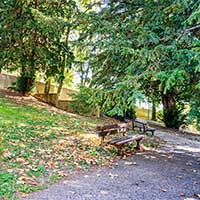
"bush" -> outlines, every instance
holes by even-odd
[[[90,100],[91,97],[93,93],[93,90],[89,88],[85,87],[80,87],[80,89],[78,93],[74,95],[74,99],[75,101],[70,104],[70,107],[71,109],[79,114],[84,115],[93,115],[95,113],[96,107]]]
[[[186,114],[183,113],[184,109],[184,106],[182,105],[177,105],[175,109],[172,110],[168,109],[170,110],[159,111],[157,115],[160,120],[164,122],[165,126],[170,128],[174,128],[178,129],[182,124],[186,124]]]
[[[31,91],[31,90],[33,86],[33,79],[28,77],[22,76],[23,77],[18,77],[16,82],[12,83],[11,86],[8,87],[8,89],[10,89],[14,90],[23,94],[25,94]]]

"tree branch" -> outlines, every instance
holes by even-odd
[[[200,29],[200,24],[197,25],[190,28],[184,29],[184,30],[180,32],[182,33],[178,36],[177,41],[186,33],[197,29]]]

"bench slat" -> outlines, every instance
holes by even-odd
[[[111,144],[115,144],[116,143],[124,140],[125,139],[131,138],[131,136],[127,136],[125,137],[112,139],[107,142],[107,143]]]
[[[132,136],[131,138],[125,139],[119,142],[115,143],[115,145],[121,145],[126,143],[131,142],[135,140],[135,141],[140,140],[141,140],[145,137],[142,135],[138,135],[140,136]]]

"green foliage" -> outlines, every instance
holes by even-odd
[[[10,199],[14,200],[15,198],[12,196],[15,194],[16,190],[14,186],[15,181],[16,181],[15,177],[12,173],[6,172],[0,172],[0,197],[4,197],[6,199]]]
[[[122,116],[121,108],[123,104],[129,96],[129,94],[124,94],[124,100],[120,100],[121,85],[125,86],[123,91],[134,91],[134,93],[141,92],[150,99],[158,103],[162,102],[164,108],[170,109],[164,113],[170,121],[166,121],[166,126],[177,127],[180,125],[177,115],[181,113],[177,110],[171,113],[170,108],[172,105],[167,106],[162,99],[166,94],[171,93],[171,98],[174,104],[174,108],[181,103],[187,103],[199,110],[198,104],[193,99],[198,98],[199,94],[198,82],[200,78],[200,74],[198,70],[200,64],[199,53],[199,23],[198,19],[199,11],[199,3],[194,0],[187,0],[182,3],[178,1],[168,0],[157,1],[151,0],[128,2],[119,2],[112,0],[98,13],[93,12],[90,16],[91,26],[88,26],[86,37],[84,38],[86,50],[95,46],[95,50],[91,51],[89,62],[92,68],[93,75],[92,80],[92,85],[105,91],[103,92],[111,91],[112,95],[108,95],[108,102],[113,102],[113,96],[116,96],[116,108],[111,110],[111,114],[118,113]],[[191,96],[191,92],[196,95]],[[172,119],[168,117],[168,113]],[[199,115],[193,118],[199,117]]]
[[[165,123],[166,127],[170,127],[178,129],[182,124],[186,124],[186,114],[184,114],[184,106],[182,105],[176,105],[176,108],[172,109],[167,109],[163,111],[163,116],[162,114],[161,120]]]
[[[31,91],[33,85],[32,82],[32,78],[27,77],[23,76],[19,76],[21,77],[18,77],[16,84],[16,91],[18,91],[23,94],[24,94]]]
[[[80,87],[78,93],[74,95],[74,102],[71,103],[70,106],[72,110],[82,115],[90,115],[94,114],[96,107],[90,100],[93,95],[93,90],[87,87]]]
[[[119,87],[117,93],[115,89],[100,89],[96,90],[93,95],[90,99],[92,98],[93,102],[94,101],[99,103],[97,104],[101,106],[101,111],[105,114],[109,116],[122,117],[122,118],[127,117],[131,118],[135,116],[135,109],[136,99],[141,99],[143,96],[138,92],[134,93],[136,92],[127,89],[127,91],[124,86],[125,85],[122,85]]]
[[[200,99],[197,97],[195,100],[194,98],[190,105],[191,107],[189,114],[189,121],[188,119],[189,123],[195,122],[193,123],[195,123],[198,130],[200,130]],[[200,97],[200,94],[199,95]]]
[[[18,84],[19,88],[18,89],[24,93],[25,91],[29,91],[34,83],[36,73],[41,72],[45,75],[44,79],[48,79],[48,77],[53,77],[57,82],[62,84],[65,77],[64,71],[71,68],[74,61],[72,42],[74,39],[70,36],[78,29],[79,23],[79,15],[85,15],[78,9],[77,1],[71,0],[70,1],[66,0],[60,2],[54,1],[49,2],[48,0],[40,1],[35,0],[23,1],[9,0],[9,1],[0,1],[0,13],[1,17],[0,32],[0,64],[1,68],[12,71],[17,71],[21,72]],[[30,86],[26,78],[32,82]]]

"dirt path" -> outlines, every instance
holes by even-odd
[[[187,139],[184,138],[179,135],[175,135],[164,132],[157,131],[156,135],[160,137],[166,141],[166,145],[159,149],[152,152],[139,153],[125,160],[119,161],[115,166],[108,168],[102,168],[95,171],[86,173],[58,183],[51,186],[47,189],[30,195],[26,200],[103,200],[114,200],[112,199],[121,200],[164,200],[191,200],[200,199],[194,195],[196,194],[200,194],[200,142]]]

